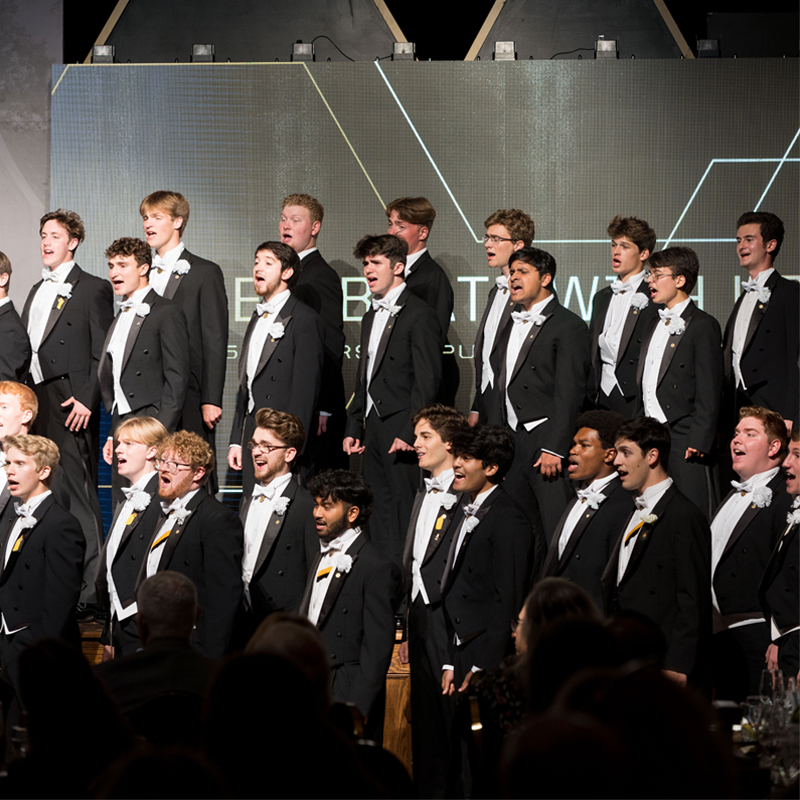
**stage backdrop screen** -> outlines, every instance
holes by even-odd
[[[696,249],[702,268],[694,300],[724,323],[738,293],[741,274],[735,252],[736,218],[745,210],[772,210],[785,220],[789,234],[776,265],[786,275],[798,274],[798,74],[795,60],[725,60],[536,61],[491,63],[302,63],[55,66],[53,70],[51,170],[51,206],[75,209],[86,221],[87,235],[77,260],[94,275],[107,275],[103,251],[117,237],[143,234],[138,204],[150,192],[166,188],[184,193],[192,207],[184,241],[191,251],[220,263],[225,275],[230,309],[229,357],[223,422],[218,430],[219,463],[223,476],[242,339],[255,302],[250,274],[256,245],[276,237],[281,199],[301,191],[319,198],[326,211],[317,245],[342,278],[346,327],[345,384],[351,392],[358,360],[359,321],[369,298],[352,248],[363,234],[386,232],[385,204],[400,196],[426,195],[438,211],[428,248],[451,278],[457,302],[448,338],[460,368],[459,406],[468,412],[474,386],[473,340],[492,280],[481,239],[486,217],[498,208],[522,208],[536,223],[536,245],[554,254],[558,267],[556,286],[561,302],[588,321],[594,293],[612,279],[607,224],[616,214],[639,215],[656,228],[660,248],[675,243]],[[31,258],[38,257],[33,236]]]

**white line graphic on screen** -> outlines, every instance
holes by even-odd
[[[415,136],[458,211],[476,242],[479,243],[483,240],[478,237],[470,224],[441,172],[397,95],[382,69],[380,64],[376,59],[375,65]]]
[[[772,176],[754,209],[757,212],[771,186],[787,159],[789,153],[800,135],[800,128],[798,130],[775,171]],[[791,159],[792,161],[796,161],[798,159]]]

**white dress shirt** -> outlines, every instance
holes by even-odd
[[[162,256],[156,255],[153,260],[153,264],[149,275],[150,285],[159,295],[164,296],[166,287],[185,248],[182,242]]]
[[[508,387],[511,381],[518,358],[523,345],[531,333],[534,326],[533,322],[514,322],[509,337],[505,356],[506,378],[506,385],[504,389],[508,426],[516,432],[519,421],[512,403],[508,395]],[[544,300],[533,305],[527,312],[536,315],[543,314],[545,308],[555,297],[551,295]],[[548,420],[544,417],[524,423],[525,430],[529,431]]]
[[[367,399],[366,416],[368,416],[374,405],[369,389],[373,375],[377,353],[382,336],[391,316],[390,312],[383,308],[375,310],[369,339],[367,356],[368,360],[366,373],[367,379]],[[405,282],[401,282],[398,286],[388,291],[382,300],[391,305],[396,305],[399,298],[406,287]],[[362,352],[361,357],[365,357]]]
[[[248,393],[248,413],[252,413],[255,406],[255,401],[252,391],[253,382],[256,376],[263,349],[271,332],[273,324],[277,321],[282,309],[292,294],[288,289],[273,297],[268,303],[271,312],[259,316],[248,343],[246,370]]]
[[[1,308],[12,301],[10,297],[7,297],[0,299],[0,308]]]
[[[444,513],[444,509],[441,503],[443,496],[447,495],[453,481],[454,473],[452,468],[444,471],[438,476],[442,490],[426,490],[426,495],[422,502],[415,529],[412,558],[412,586],[411,595],[412,603],[419,594],[427,606],[430,602],[421,573],[421,568],[432,535]]]
[[[260,484],[255,487],[248,509],[244,530],[244,555],[242,561],[242,576],[246,598],[249,604],[249,587],[267,527],[275,506],[275,501],[282,496],[293,476],[290,471],[273,479],[264,489],[265,493],[261,493]]]
[[[787,627],[786,629],[780,629],[777,624],[774,617],[770,616],[770,633],[772,642],[775,643],[781,637],[800,629],[800,626]],[[784,545],[786,535],[792,528],[792,523],[787,523],[787,526],[782,535],[781,539],[778,544],[779,551]],[[791,507],[791,511],[796,511],[800,506],[800,496],[796,496]]]
[[[18,539],[23,531],[22,524],[23,520],[23,516],[16,516],[16,519],[11,529],[6,545],[3,566],[7,565]],[[41,494],[35,496],[31,498],[24,504],[21,507],[31,513],[52,493],[49,489]],[[9,629],[4,615],[0,613],[0,620],[2,624],[0,628],[4,634],[10,635],[30,627],[27,624],[12,630]]]
[[[146,574],[148,578],[153,576],[158,570],[159,564],[165,548],[166,541],[177,521],[176,511],[185,509],[187,505],[200,489],[196,489],[188,492],[182,497],[172,501],[169,512],[153,538],[147,560]]]
[[[121,540],[124,531],[128,524],[133,521],[134,507],[134,498],[131,494],[124,502],[114,525],[108,535],[107,541],[105,565],[108,589],[111,602],[112,613],[117,620],[122,621],[136,614],[138,609],[135,601],[126,608],[122,606],[114,580],[112,572],[112,568]],[[144,475],[130,487],[135,491],[144,491],[147,484],[155,473],[155,469]],[[152,497],[150,502],[158,502],[158,496]]]
[[[348,548],[352,545],[361,533],[360,527],[356,527],[347,530],[328,544],[321,543],[321,546],[327,548],[319,563],[316,576],[309,576],[314,581],[309,605],[308,618],[313,624],[317,624],[323,603],[330,585],[331,576],[334,572],[336,559],[341,553],[346,553]]]
[[[732,352],[733,356],[732,363],[736,382],[736,386],[746,390],[747,388],[741,372],[741,358],[743,354],[747,334],[754,311],[759,301],[758,296],[758,291],[750,291],[745,293],[734,323],[732,346]],[[765,286],[767,281],[775,269],[771,268],[757,274],[756,279],[759,289]]]
[[[489,386],[494,386],[494,373],[490,362],[490,358],[494,345],[503,311],[510,302],[510,297],[507,285],[508,280],[506,276],[501,275],[496,278],[498,289],[493,298],[492,304],[486,319],[482,349],[481,354],[475,354],[476,357],[480,356],[482,360],[482,377],[480,390],[483,394]]]
[[[566,547],[578,522],[581,518],[587,509],[587,502],[586,498],[581,499],[577,498],[565,521],[558,543],[558,556],[561,558]],[[584,488],[595,492],[602,492],[603,489],[619,475],[614,471],[608,477],[596,479]]]
[[[633,513],[624,532],[619,552],[617,576],[617,584],[619,584],[624,576],[641,529],[643,518],[651,514],[653,510],[674,481],[667,477],[664,481],[649,487],[636,499],[636,509]]]
[[[32,378],[36,384],[41,383],[43,379],[38,354],[42,341],[49,316],[58,295],[70,272],[75,265],[75,261],[69,261],[50,271],[51,276],[54,276],[55,280],[43,280],[32,301],[29,309],[28,324],[27,328],[32,351],[32,356],[30,368]]]
[[[139,306],[143,303],[145,297],[150,291],[150,286],[148,285],[133,293],[128,300],[133,304],[129,307],[120,309],[107,350],[111,358],[114,389],[114,407],[122,414],[130,413],[131,408],[121,385],[121,376],[125,349],[131,329],[137,316]]]
[[[416,263],[423,254],[427,252],[427,248],[420,249],[421,250],[407,256],[407,258],[404,270],[404,278],[407,278],[411,272],[414,264]]]
[[[315,246],[302,251],[298,253],[298,257],[301,261],[308,255],[318,250],[319,249]]]
[[[665,351],[674,335],[670,333],[668,325],[664,322],[659,320],[651,337],[646,354],[644,354],[645,363],[642,382],[642,389],[645,415],[653,417],[662,423],[666,423],[666,416],[657,399],[658,377]],[[675,305],[672,310],[676,316],[680,316],[691,301],[688,299]]]
[[[623,291],[613,293],[606,314],[602,331],[598,339],[598,347],[601,358],[602,367],[601,378],[601,389],[606,396],[610,395],[615,387],[620,388],[616,376],[616,368],[622,334],[634,295],[638,292],[645,275],[643,271],[629,277],[625,282],[617,281],[614,285],[624,287]]]

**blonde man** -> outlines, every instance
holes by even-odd
[[[162,514],[148,545],[148,550],[138,582],[163,570],[177,571],[189,577],[198,589],[198,598],[201,610],[196,626],[193,647],[209,657],[220,657],[230,650],[236,614],[242,600],[242,582],[243,526],[238,516],[204,490],[214,465],[214,453],[205,441],[193,432],[178,431],[162,441],[157,450],[155,464],[158,474]]]
[[[0,667],[5,681],[18,691],[18,658],[24,648],[44,638],[61,638],[78,646],[79,635],[74,609],[80,593],[85,544],[79,521],[56,502],[50,489],[54,474],[59,464],[59,450],[55,443],[43,437],[24,434],[6,437],[4,441],[8,485],[16,510],[16,518],[1,543],[2,567],[0,583]],[[18,714],[18,703],[13,700],[6,719],[12,724]]]
[[[141,648],[136,619],[137,609],[135,590],[142,563],[146,557],[153,531],[159,519],[161,510],[158,496],[158,477],[155,467],[155,459],[158,446],[169,435],[162,423],[151,417],[133,417],[121,423],[115,433],[114,440],[119,476],[127,486],[121,490],[125,498],[117,505],[111,527],[102,550],[96,583],[98,602],[107,613],[108,624],[103,637],[107,656],[118,657]]]

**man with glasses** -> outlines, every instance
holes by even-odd
[[[160,571],[170,570],[182,573],[191,579],[197,588],[200,613],[195,630],[193,646],[197,651],[211,657],[219,658],[231,649],[235,617],[242,598],[242,577],[243,527],[237,515],[201,488],[205,486],[214,465],[214,454],[208,444],[196,434],[188,431],[178,431],[162,441],[158,448],[155,464],[159,474],[159,493],[162,515],[151,538],[138,583]]]
[[[479,325],[474,348],[474,360],[476,372],[476,389],[469,420],[470,425],[475,425],[478,421],[487,422],[486,404],[490,394],[496,389],[497,377],[494,372],[490,359],[498,344],[499,335],[508,321],[515,303],[511,299],[508,287],[508,263],[512,254],[523,247],[530,246],[535,234],[534,222],[529,215],[519,209],[497,210],[485,222],[486,233],[483,238],[489,267],[501,270],[495,278],[495,284],[489,292],[487,304]]]
[[[300,607],[309,567],[318,552],[317,534],[312,513],[314,502],[308,491],[299,485],[292,471],[305,438],[305,432],[299,419],[290,413],[261,408],[256,414],[256,428],[247,444],[253,463],[256,483],[251,494],[243,496],[240,515],[244,528],[244,554],[242,563],[243,605],[237,627],[237,641],[243,646],[261,621],[275,611],[296,612]]]
[[[696,253],[688,247],[672,247],[652,254],[649,260],[650,272],[648,279],[652,301],[662,307],[644,332],[637,374],[638,385],[637,414],[652,417],[668,426],[671,437],[669,472],[679,490],[701,509],[707,520],[719,500],[711,468],[723,382],[723,367],[720,326],[714,318],[697,308],[689,296],[695,286],[700,268]]]

